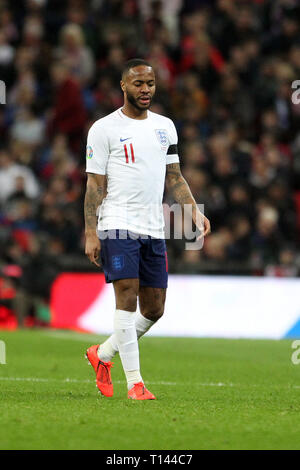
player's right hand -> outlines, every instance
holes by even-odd
[[[92,263],[99,267],[101,266],[98,262],[101,246],[100,241],[96,234],[88,234],[90,235],[86,235],[85,249],[85,253],[86,255]]]

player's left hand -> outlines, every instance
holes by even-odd
[[[211,225],[209,219],[203,214],[201,214],[201,224],[197,226],[201,233],[200,234],[197,238],[197,242],[201,240],[211,232]]]

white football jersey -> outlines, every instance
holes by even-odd
[[[114,112],[96,121],[89,130],[87,141],[86,169],[88,173],[107,175],[107,195],[101,205],[98,220],[98,230],[122,229],[159,238],[164,238],[164,221],[162,203],[165,181],[166,165],[179,162],[176,146],[178,139],[174,124],[170,119],[161,115],[148,111],[146,120],[131,119],[119,109]],[[173,150],[168,152],[170,145]]]

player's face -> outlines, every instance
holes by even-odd
[[[152,67],[141,65],[129,70],[124,80],[125,81],[121,81],[121,87],[130,104],[139,110],[145,110],[149,108],[153,97],[155,92],[155,76]]]

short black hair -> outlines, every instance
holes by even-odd
[[[152,67],[152,66],[150,63],[143,59],[138,58],[134,58],[127,61],[124,65],[122,72],[122,80],[129,70],[135,67],[143,65],[145,66]]]

